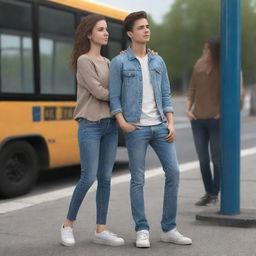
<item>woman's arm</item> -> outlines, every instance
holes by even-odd
[[[103,87],[103,86],[100,80],[93,64],[90,60],[85,57],[80,57],[78,60],[77,64],[77,68],[78,76],[80,76],[82,80],[81,86],[82,85],[83,86],[96,98],[103,101],[108,101],[109,99],[109,90]]]

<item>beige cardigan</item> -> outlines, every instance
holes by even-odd
[[[104,60],[99,60],[94,57],[88,56],[84,54],[79,57],[77,63],[77,72],[76,76],[77,80],[77,104],[74,113],[74,119],[84,118],[93,121],[97,121],[103,118],[107,118],[111,117],[109,103],[108,79],[109,75],[109,67],[110,61],[104,57]]]

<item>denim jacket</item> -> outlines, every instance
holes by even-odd
[[[131,48],[129,47],[124,54],[120,54],[112,59],[110,67],[109,84],[110,102],[111,114],[114,115],[120,112],[122,112],[126,121],[132,123],[138,122],[140,118],[142,109],[143,89],[142,72],[140,63],[134,54]],[[170,94],[170,86],[166,66],[162,58],[158,55],[152,55],[149,51],[147,52],[148,58],[148,64],[150,75],[156,102],[157,108],[161,117],[162,121],[166,121],[165,113],[169,112],[173,112],[173,109]]]

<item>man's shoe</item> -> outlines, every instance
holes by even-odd
[[[105,230],[99,233],[95,233],[93,240],[94,243],[99,244],[107,245],[112,246],[119,246],[124,245],[124,239],[109,231],[109,230]]]
[[[175,228],[167,232],[162,232],[160,240],[163,242],[167,242],[176,244],[181,245],[191,245],[192,243],[192,239],[189,238],[184,236],[178,232],[177,228]]]
[[[68,226],[66,227],[65,228],[62,224],[61,229],[61,243],[66,246],[71,246],[75,245],[75,241],[73,233],[73,228]]]
[[[139,230],[141,231],[137,231],[136,246],[136,247],[141,248],[148,248],[150,247],[149,236],[149,231],[147,230]]]
[[[215,205],[218,201],[218,197],[217,195],[213,195],[205,194],[200,200],[195,203],[196,206],[206,206]]]

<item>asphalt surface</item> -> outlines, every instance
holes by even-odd
[[[125,149],[119,149],[113,177],[114,182],[112,186],[108,220],[108,228],[125,239],[125,245],[121,247],[112,247],[96,245],[91,242],[95,227],[95,189],[91,189],[82,204],[74,230],[77,244],[71,248],[64,247],[59,243],[60,237],[60,226],[66,215],[70,195],[63,196],[55,200],[50,197],[57,191],[74,186],[79,176],[79,166],[57,169],[42,173],[36,187],[27,195],[13,199],[0,199],[0,208],[14,202],[24,203],[30,198],[32,203],[29,207],[0,214],[0,256],[53,256],[57,255],[110,256],[142,255],[203,256],[256,256],[256,228],[248,228],[225,227],[203,222],[196,221],[195,217],[197,213],[207,208],[205,207],[196,207],[194,203],[204,192],[199,169],[192,164],[197,160],[193,143],[191,130],[188,123],[185,119],[181,118],[175,122],[181,126],[177,130],[176,146],[181,169],[178,209],[177,226],[180,232],[193,239],[193,244],[189,246],[182,246],[160,242],[160,222],[161,218],[164,177],[161,173],[159,161],[151,149],[148,150],[146,165],[148,173],[154,174],[146,178],[145,193],[146,210],[151,229],[150,233],[151,249],[139,249],[134,246],[135,236],[133,221],[131,216],[129,196],[129,183],[128,160]],[[241,148],[245,154],[241,159],[241,209],[256,209],[256,172],[255,168],[256,154],[256,118],[244,115],[241,124]],[[177,101],[178,107],[178,116],[183,117],[183,99]],[[39,204],[39,200],[47,193],[49,193],[44,202]],[[211,209],[215,211],[219,209],[219,204]],[[249,154],[245,149],[252,149]],[[191,166],[186,169],[185,164]]]

